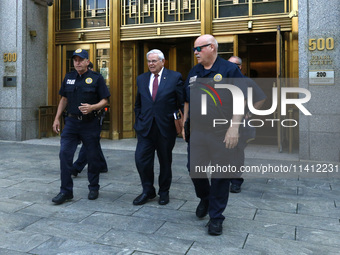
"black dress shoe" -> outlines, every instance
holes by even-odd
[[[236,184],[232,184],[230,188],[230,192],[233,193],[240,193],[241,191],[241,186]]]
[[[73,195],[72,194],[68,194],[62,193],[60,192],[57,196],[52,199],[52,203],[53,202],[58,205],[63,203],[69,200],[73,199]]]
[[[160,205],[165,205],[169,203],[169,195],[168,193],[166,194],[161,194],[158,202],[159,202]]]
[[[88,195],[88,199],[90,200],[94,200],[98,198],[99,194],[99,191],[95,190],[90,190]]]
[[[100,173],[107,173],[108,171],[108,169],[106,168],[101,170],[100,169]]]
[[[206,216],[208,214],[209,200],[207,199],[201,199],[201,200],[197,207],[196,211],[196,215],[198,218],[202,218]]]
[[[141,194],[134,199],[133,204],[134,205],[142,205],[146,203],[149,199],[152,199],[156,197],[156,195],[157,194],[153,193],[150,195],[147,194],[147,193],[143,193]]]
[[[208,224],[208,233],[211,235],[221,235],[222,233],[222,228],[223,230],[222,223],[224,222],[215,220],[210,220]]]

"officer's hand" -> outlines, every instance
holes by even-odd
[[[229,127],[229,128],[226,133],[225,138],[223,142],[225,142],[225,144],[226,148],[230,149],[235,147],[237,145],[238,141],[239,134],[238,133],[238,128],[234,127]]]
[[[59,119],[55,119],[53,125],[53,131],[58,134],[59,134],[60,130],[60,123]]]
[[[182,137],[185,142],[185,131],[183,126],[182,130],[181,134],[182,132]]]
[[[85,103],[81,103],[81,106],[78,107],[79,109],[82,113],[84,115],[88,114],[92,112],[92,105]]]

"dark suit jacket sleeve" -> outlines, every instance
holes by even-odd
[[[137,91],[135,103],[135,109],[134,107],[135,115],[135,121],[136,121],[141,111],[141,97],[140,92],[138,86],[137,87]]]
[[[177,108],[182,110],[183,113],[184,101],[184,85],[182,77],[183,76],[179,73],[178,72],[179,77],[177,81],[176,91],[177,99]]]

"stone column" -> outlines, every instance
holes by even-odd
[[[315,0],[299,0],[299,67],[300,87],[308,89],[311,93],[311,99],[306,106],[308,110],[312,113],[312,116],[304,116],[300,111],[300,158],[319,161],[340,161],[340,53],[340,1],[336,0],[323,1]],[[331,76],[334,71],[334,84],[326,84],[332,81]],[[322,76],[314,79],[315,75]]]
[[[38,4],[32,0],[20,0],[18,1],[2,1],[0,11],[0,56],[1,54],[0,71],[0,139],[7,140],[24,140],[38,137],[38,107],[41,105],[46,105],[47,97],[47,4]]]

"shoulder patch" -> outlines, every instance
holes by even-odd
[[[93,82],[92,78],[89,77],[85,79],[85,81],[87,84],[91,84]]]
[[[218,73],[218,74],[215,75],[213,79],[215,82],[220,82],[222,79],[222,75]]]

